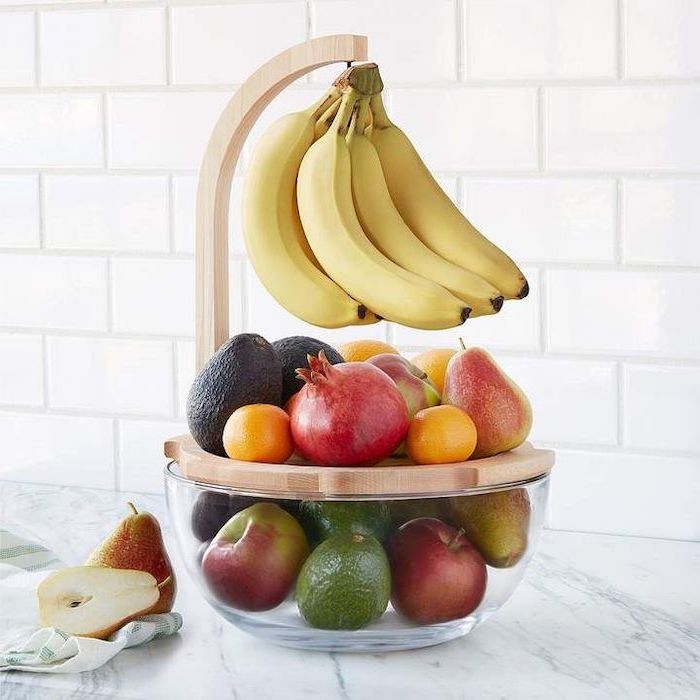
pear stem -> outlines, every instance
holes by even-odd
[[[138,511],[132,502],[128,502],[127,504],[130,509],[131,510],[133,515],[137,515],[138,513]]]
[[[462,337],[459,337],[459,342],[462,350],[466,350],[466,346],[464,341]]]
[[[447,545],[447,548],[452,552],[457,551],[459,548],[457,541],[465,534],[465,530],[463,528],[459,528],[454,536]]]
[[[164,580],[157,585],[157,587],[159,590],[169,583],[172,579],[171,575],[168,575]]]

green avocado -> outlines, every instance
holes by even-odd
[[[388,559],[380,543],[374,537],[344,532],[335,535],[318,546],[306,560],[297,579],[296,595],[299,612],[308,624],[316,628],[335,630],[353,630],[362,628],[381,617],[387,607],[391,590],[391,577]]]
[[[271,344],[282,364],[283,379],[282,400],[284,406],[288,400],[303,387],[303,381],[296,374],[296,368],[308,368],[307,355],[317,356],[322,349],[330,364],[338,364],[344,361],[341,355],[331,346],[319,340],[306,336],[291,336],[276,341]]]
[[[222,436],[225,423],[235,410],[244,405],[259,403],[280,405],[282,393],[282,368],[280,360],[269,342],[258,334],[239,334],[228,340],[210,359],[194,380],[187,401],[187,419],[190,432],[199,446],[206,451],[221,456],[226,456],[223,445]]]
[[[388,537],[391,527],[391,513],[387,504],[380,501],[348,502],[334,501],[302,501],[299,506],[299,518],[312,544],[317,544],[340,532],[346,532],[372,536],[382,542]]]

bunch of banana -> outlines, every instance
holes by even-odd
[[[282,117],[267,130],[253,154],[246,177],[243,202],[244,234],[251,262],[265,287],[289,312],[316,326],[333,327],[376,322],[379,316],[413,328],[438,329],[458,326],[468,317],[496,313],[506,298],[523,298],[528,292],[527,282],[515,264],[471,225],[432,177],[406,136],[388,119],[381,100],[381,79],[375,63],[346,70],[322,99],[305,111]]]

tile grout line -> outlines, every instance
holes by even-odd
[[[251,271],[251,266],[249,262],[244,260],[240,266],[240,286],[239,286],[241,298],[240,304],[242,332],[254,332],[251,326],[250,311],[248,300],[249,275],[255,273]]]
[[[539,334],[538,338],[540,347],[539,350],[545,358],[549,350],[548,335],[548,310],[547,295],[548,291],[547,282],[547,268],[539,268],[539,313],[538,317],[539,321]]]
[[[105,337],[110,338],[114,338],[114,303],[113,280],[113,275],[112,258],[108,255],[105,260],[106,266],[105,272],[106,286],[106,327],[107,329]]]
[[[179,399],[180,395],[179,378],[179,363],[177,347],[177,341],[173,341],[171,345],[172,357],[172,379],[173,401],[173,416],[177,418],[179,417],[180,409],[180,404]]]
[[[164,19],[164,39],[165,61],[165,81],[168,86],[172,84],[172,29],[172,13],[171,6],[165,6]]]
[[[471,178],[524,180],[541,179],[588,180],[605,180],[609,181],[620,178],[648,181],[700,180],[700,170],[672,170],[650,169],[616,170],[557,169],[543,172],[535,168],[521,169],[497,169],[481,168],[453,170],[436,167],[430,170],[438,177],[456,177],[460,175]],[[176,167],[150,166],[146,167],[64,166],[35,166],[0,167],[0,175],[14,175],[48,173],[55,175],[98,175],[103,174],[142,177],[153,177],[159,175],[198,175],[198,170],[194,167]],[[389,104],[389,93],[385,102]],[[240,175],[237,168],[236,176]]]
[[[248,294],[248,286],[246,283],[246,268],[252,274],[256,274],[250,263],[245,259],[229,261],[237,269],[239,280],[237,290],[240,297],[240,301],[237,305],[239,318],[233,317],[234,325],[229,331],[232,336],[234,331],[239,332],[246,332],[245,319],[246,317],[250,318],[250,314]],[[238,327],[234,324],[238,322]]]
[[[305,8],[305,39],[309,40],[314,36],[315,22],[315,16],[311,0],[305,0],[304,4]],[[307,73],[304,77],[302,83],[309,84],[313,81],[312,73]]]
[[[174,176],[170,174],[167,178],[167,186],[168,194],[167,198],[168,210],[167,224],[168,228],[168,259],[172,259],[172,257],[176,252],[175,229],[175,217],[174,194]]]
[[[37,89],[41,88],[42,75],[41,74],[41,44],[40,40],[41,34],[41,20],[40,13],[37,9],[34,13],[34,59],[35,63],[34,70],[34,84]]]
[[[145,414],[74,408],[54,408],[49,411],[40,406],[0,404],[0,416],[5,415],[18,414],[26,416],[46,416],[83,419],[88,418],[121,422],[120,421],[178,423],[182,423],[186,419],[170,414]],[[601,453],[630,456],[697,460],[700,456],[700,450],[681,450],[641,447],[611,443],[597,443],[577,441],[540,440],[534,441],[542,448],[589,453]]]
[[[46,251],[46,233],[45,214],[46,210],[45,193],[45,174],[40,171],[37,175],[38,212],[39,234],[39,249],[44,255],[43,251]],[[1,252],[7,252],[7,248]],[[19,249],[22,250],[33,250],[31,249]]]
[[[624,180],[618,177],[615,182],[615,189],[616,193],[615,202],[614,243],[614,258],[617,269],[622,269],[624,265],[624,191],[625,193]]]
[[[109,172],[110,168],[109,149],[110,136],[109,125],[109,111],[108,94],[106,91],[101,94],[101,118],[102,140],[102,152],[103,168],[105,172]]]
[[[457,77],[458,82],[463,82],[470,74],[470,70],[467,41],[469,27],[468,26],[469,17],[468,0],[456,0],[455,6],[456,30],[456,49],[457,53],[456,57]]]
[[[549,88],[556,88],[649,87],[665,88],[674,87],[697,88],[700,84],[700,77],[679,77],[659,76],[637,77],[549,79],[545,78],[472,78],[465,76],[463,80],[387,82],[385,89],[395,91],[427,90],[431,91],[493,89],[508,91],[543,86]],[[75,95],[96,94],[106,90],[113,94],[185,94],[218,93],[230,94],[240,87],[240,83],[224,83],[216,82],[143,84],[125,82],[111,84],[105,83],[85,84],[0,86],[0,95],[42,95],[46,94]],[[327,88],[327,84],[313,79],[306,83],[291,86],[286,89],[293,93]]]
[[[537,152],[538,170],[546,178],[547,162],[546,158],[547,146],[547,111],[546,92],[544,86],[537,87],[537,134],[536,134],[538,153]]]
[[[42,382],[43,404],[44,410],[48,412],[50,407],[49,386],[49,358],[48,337],[45,333],[41,335],[42,365]]]
[[[119,444],[121,435],[121,431],[118,419],[116,417],[112,419],[112,425],[113,449],[112,453],[113,463],[113,482],[115,491],[121,491],[121,486],[122,476],[121,453]]]
[[[624,361],[616,361],[617,379],[617,440],[617,444],[621,449],[625,449],[625,437],[624,422],[625,400],[626,386]]]
[[[623,80],[626,72],[626,11],[625,0],[617,0],[616,12],[617,34],[617,53],[616,57],[617,61],[617,76],[618,80]]]

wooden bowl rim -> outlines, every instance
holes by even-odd
[[[470,461],[446,464],[416,465],[404,458],[390,458],[373,467],[328,467],[309,464],[296,460],[281,464],[248,462],[221,457],[206,452],[200,448],[188,433],[165,441],[164,455],[177,463],[185,480],[209,485],[231,488],[242,493],[257,495],[319,500],[338,498],[425,497],[445,496],[470,491],[494,490],[533,480],[548,474],[555,462],[554,451],[547,449],[539,449],[526,442],[515,449],[492,457]]]

